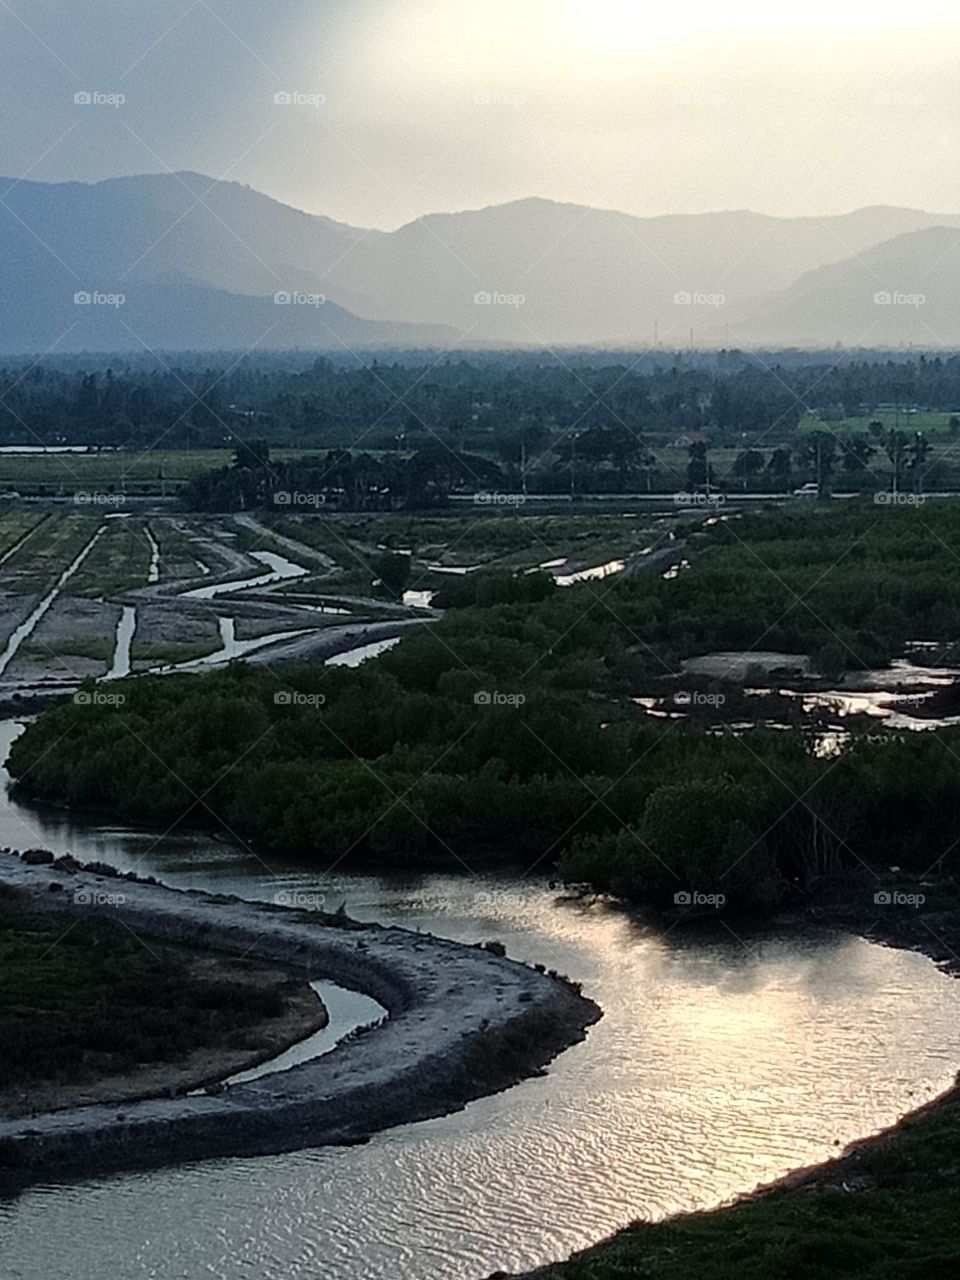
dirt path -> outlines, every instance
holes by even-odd
[[[309,561],[331,571],[339,567],[331,557],[320,551],[290,537],[277,533],[248,514],[235,516],[235,522],[250,531],[283,547],[293,558],[302,562]]]
[[[250,665],[265,666],[280,662],[309,661],[323,660],[380,641],[402,636],[409,628],[423,625],[432,620],[428,618],[411,618],[402,620],[328,627],[273,644],[263,650],[246,654],[245,661]]]

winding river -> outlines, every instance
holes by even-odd
[[[924,958],[840,934],[772,930],[748,936],[659,936],[607,908],[562,901],[542,878],[436,872],[387,877],[262,862],[210,837],[169,837],[78,823],[16,804],[0,799],[0,845],[39,845],[156,874],[169,883],[271,899],[282,892],[323,893],[329,906],[344,901],[351,914],[470,941],[499,937],[512,955],[562,970],[581,980],[606,1013],[584,1043],[563,1054],[546,1074],[448,1117],[393,1129],[361,1147],[212,1162],[75,1184],[34,1188],[0,1207],[0,1256],[10,1280],[339,1280],[480,1280],[499,1268],[519,1269],[564,1256],[633,1219],[710,1205],[794,1167],[831,1156],[840,1144],[880,1128],[950,1084],[960,1059],[960,986]],[[0,757],[18,728],[0,723]]]

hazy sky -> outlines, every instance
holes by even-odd
[[[49,181],[188,169],[245,182],[289,203],[359,225],[394,227],[428,211],[470,208],[531,195],[618,208],[642,215],[742,207],[777,214],[840,212],[871,203],[906,204],[942,212],[958,210],[960,4],[955,0],[802,0],[703,0],[650,4],[637,0],[1,0],[0,5],[0,173]],[[73,102],[83,92],[125,96],[123,104]],[[274,103],[277,93],[295,96],[289,105]]]

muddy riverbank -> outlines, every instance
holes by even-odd
[[[10,854],[0,857],[0,883],[25,893],[32,909],[57,913],[67,920],[98,915],[120,921],[139,935],[173,940],[295,967],[307,977],[323,976],[378,1000],[390,1013],[387,1022],[322,1058],[213,1093],[132,1102],[119,1114],[113,1106],[93,1105],[0,1122],[0,1165],[5,1181],[18,1186],[55,1175],[83,1175],[225,1155],[249,1155],[365,1141],[374,1132],[403,1122],[448,1114],[473,1099],[502,1089],[538,1071],[561,1050],[582,1039],[601,1011],[567,982],[505,958],[498,951],[304,911],[172,889],[64,864],[33,866]],[[122,905],[109,890],[122,883]]]

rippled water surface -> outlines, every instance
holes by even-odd
[[[711,1204],[803,1163],[830,1156],[840,1144],[884,1125],[949,1084],[960,1057],[960,986],[923,958],[841,935],[768,932],[758,936],[657,936],[609,910],[562,901],[542,881],[436,874],[398,878],[316,873],[286,865],[271,869],[212,840],[162,840],[140,833],[72,828],[8,804],[0,812],[0,844],[42,844],[154,872],[173,884],[272,898],[283,890],[322,892],[333,907],[343,898],[351,914],[472,941],[500,937],[511,954],[573,974],[605,1009],[605,1018],[541,1078],[472,1104],[459,1114],[393,1130],[358,1148],[215,1162],[30,1191],[0,1208],[0,1255],[4,1280],[210,1280],[471,1280],[563,1256],[635,1218]]]

